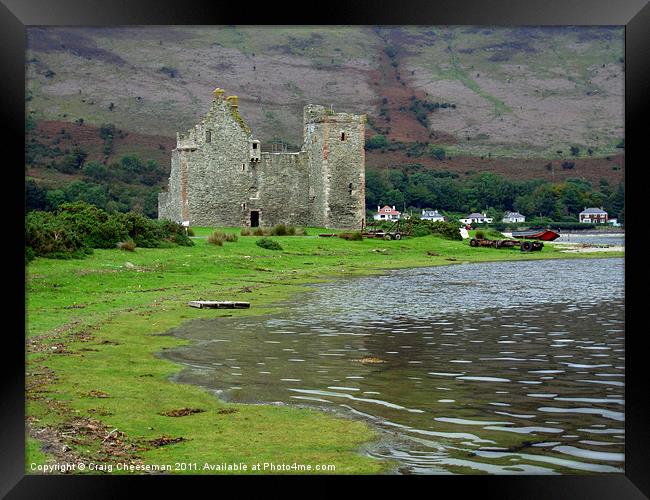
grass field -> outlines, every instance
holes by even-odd
[[[197,463],[198,469],[170,471],[181,473],[216,473],[220,471],[202,469],[204,464],[267,462],[309,464],[334,464],[336,473],[372,474],[388,471],[394,464],[376,460],[359,452],[379,436],[364,422],[304,408],[266,405],[227,404],[201,388],[172,382],[168,379],[181,368],[155,354],[182,344],[183,340],[162,333],[189,319],[264,314],[277,308],[280,301],[306,289],[306,284],[353,275],[365,275],[395,268],[457,264],[488,261],[622,256],[622,252],[566,254],[548,244],[541,252],[523,253],[512,249],[471,248],[467,242],[452,241],[433,236],[392,241],[377,240],[349,241],[338,238],[318,238],[318,233],[333,231],[309,227],[307,236],[272,237],[284,247],[279,252],[256,247],[257,236],[243,236],[220,247],[207,243],[211,228],[195,228],[195,246],[166,249],[98,250],[84,260],[54,260],[38,258],[27,267],[27,420],[29,432],[26,449],[26,469],[29,474],[31,465],[67,461],[80,461],[112,465],[126,463],[135,468],[153,464]],[[187,307],[187,301],[199,299],[251,301],[249,310],[203,310]],[[166,412],[185,409],[202,411],[179,417],[165,416]],[[239,233],[239,229],[222,230]]]

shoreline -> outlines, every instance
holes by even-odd
[[[73,262],[37,262],[35,271],[29,269],[30,282],[47,270],[60,277],[67,272],[108,281],[116,275],[126,275],[126,284],[115,278],[118,290],[79,294],[81,299],[98,294],[106,300],[113,291],[115,306],[96,301],[97,312],[80,316],[74,310],[88,308],[89,304],[57,305],[55,318],[39,318],[38,305],[53,305],[52,288],[34,300],[30,289],[30,320],[37,316],[37,324],[28,339],[28,424],[32,430],[26,460],[34,457],[46,462],[58,457],[39,454],[37,437],[52,434],[46,442],[61,441],[68,452],[57,454],[59,458],[71,453],[92,459],[99,451],[89,451],[62,438],[62,429],[81,419],[109,430],[89,443],[110,458],[119,450],[135,462],[191,456],[203,459],[215,451],[197,443],[200,439],[217,444],[226,430],[238,457],[247,455],[247,441],[258,425],[245,420],[274,419],[279,436],[264,428],[260,432],[267,436],[249,456],[264,455],[264,450],[275,447],[279,456],[295,456],[283,433],[303,427],[296,441],[310,444],[309,458],[328,456],[339,463],[338,473],[389,473],[393,466],[358,453],[380,436],[368,424],[300,408],[282,408],[271,405],[246,405],[226,403],[204,390],[169,380],[183,368],[155,354],[190,342],[174,336],[160,335],[188,320],[207,317],[259,315],[283,309],[295,293],[308,289],[307,285],[337,278],[379,274],[395,269],[510,260],[622,257],[621,252],[605,252],[574,255],[558,252],[542,255],[503,254],[503,250],[482,249],[482,254],[469,252],[466,243],[427,237],[391,242],[366,240],[358,242],[308,240],[297,237],[278,238],[288,249],[279,256],[260,252],[251,245],[256,238],[244,238],[247,247],[230,255],[235,264],[216,276],[224,278],[214,283],[214,264],[228,257],[204,241],[189,249],[140,249],[138,259],[115,250],[98,251],[95,259]],[[164,288],[143,289],[137,304],[123,296],[140,293],[142,277],[155,284],[151,274],[182,270],[187,256],[203,257],[211,263],[209,270],[187,285],[182,275]],[[186,307],[186,300],[225,292],[255,304],[254,310],[202,310]],[[159,412],[193,404],[206,411],[179,418],[159,417]],[[146,443],[166,435],[183,440],[169,446],[151,446]],[[216,416],[234,415],[220,430],[210,427]],[[114,428],[120,429],[120,439],[99,440]],[[404,247],[411,255],[386,260],[397,249]],[[126,269],[115,262],[127,259],[141,261]],[[176,267],[152,257],[173,258]],[[429,246],[441,251],[429,256],[423,250]],[[130,408],[131,400],[139,400],[141,408]],[[329,455],[323,450],[338,447],[337,454]],[[248,273],[240,273],[244,263]],[[230,276],[231,283],[221,283]],[[314,258],[316,249],[321,257]]]

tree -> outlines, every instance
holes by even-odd
[[[617,189],[611,196],[610,199],[610,204],[611,210],[613,215],[617,215],[619,219],[622,219],[622,215],[624,210],[625,204],[625,195],[624,186],[622,182],[620,182]]]
[[[389,143],[385,136],[381,134],[377,134],[366,140],[366,149],[380,149],[388,146]]]
[[[439,160],[444,160],[446,155],[446,151],[443,147],[439,146],[430,145],[428,149],[429,149],[429,155]]]
[[[404,194],[400,191],[396,189],[392,189],[385,194],[384,204],[393,205],[397,207],[398,209],[403,206],[405,201]]]
[[[34,180],[30,179],[26,181],[26,191],[25,195],[26,211],[37,210],[46,210],[48,205],[47,200],[47,190],[44,189],[38,186]]]

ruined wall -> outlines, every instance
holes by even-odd
[[[259,225],[269,227],[280,223],[354,229],[358,229],[365,214],[364,141],[365,115],[330,113],[322,106],[307,105],[304,114],[305,141],[301,152],[293,153],[260,153],[258,141],[253,140],[250,130],[238,114],[237,97],[224,98],[221,91],[217,88],[213,104],[205,118],[186,133],[177,135],[177,147],[172,153],[172,166],[168,192],[159,194],[159,217],[179,221],[189,221],[191,225],[224,226],[251,226],[251,211],[259,212]]]
[[[365,216],[365,115],[357,115],[346,113],[334,113],[322,106],[310,105],[304,108],[304,124],[305,142],[303,147],[307,151],[309,160],[310,184],[313,208],[312,219],[314,224],[333,228],[360,229],[362,221]]]
[[[179,150],[172,150],[171,161],[171,169],[168,189],[167,192],[159,193],[158,200],[158,215],[159,219],[167,219],[178,222],[183,220],[181,208],[180,179],[180,173]]]
[[[258,167],[259,200],[250,200],[250,210],[260,210],[260,226],[267,227],[282,223],[302,226],[311,225],[311,209],[308,198],[309,182],[307,156],[305,152],[291,153],[273,153],[263,152]]]

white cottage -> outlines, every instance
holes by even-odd
[[[385,221],[394,221],[400,219],[400,212],[396,210],[395,206],[389,207],[391,206],[384,206],[383,208],[378,206],[378,211],[373,217],[374,220]]]
[[[464,218],[459,219],[461,223],[467,224],[478,223],[492,223],[494,218],[487,217],[485,213],[481,214],[482,213],[472,213]]]
[[[503,223],[521,223],[525,222],[525,216],[517,212],[512,212],[508,211],[505,215],[502,220]]]
[[[439,210],[422,210],[421,217],[419,217],[423,220],[438,221],[445,221],[445,217],[441,215],[438,211]]]

